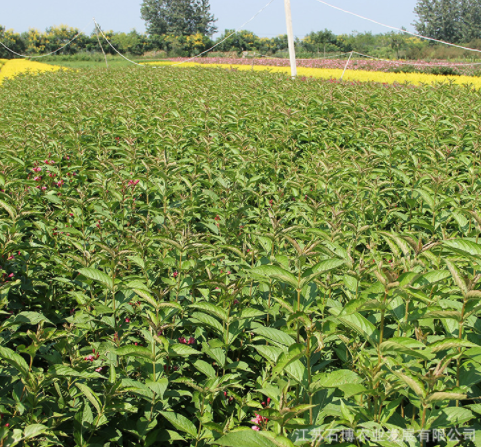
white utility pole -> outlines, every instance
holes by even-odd
[[[286,19],[288,40],[289,56],[290,57],[291,73],[292,79],[295,79],[297,75],[296,58],[295,54],[294,37],[292,23],[290,0],[284,0],[285,6]]]

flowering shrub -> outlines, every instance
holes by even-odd
[[[414,61],[392,60],[359,59],[354,58],[350,62],[348,66],[350,70],[374,71],[379,72],[414,72],[430,74],[459,75],[475,75],[480,76],[481,72],[481,61],[470,65],[461,62],[457,63],[444,60],[431,61],[419,60]],[[196,58],[195,62],[202,64],[252,65],[252,63],[261,66],[290,67],[290,63],[289,59],[285,59],[272,57],[244,58]],[[346,65],[349,54],[342,58],[297,59],[298,67],[310,68],[343,69]],[[170,61],[175,63],[182,62],[189,60],[188,58],[171,58]]]
[[[0,85],[4,79],[8,78],[12,78],[20,74],[25,73],[38,73],[52,71],[56,71],[62,68],[61,67],[22,59],[14,59],[5,62],[2,67],[0,63]]]
[[[13,78],[0,88],[0,372],[0,446],[259,446],[263,447],[329,445],[331,435],[344,446],[415,446],[427,432],[444,431],[458,437],[433,445],[473,447],[472,432],[479,437],[481,345],[480,304],[481,91],[468,87],[442,85],[413,87],[316,80],[293,82],[284,75],[193,68],[178,70],[167,67],[162,70],[95,70]],[[400,431],[407,436],[380,438]]]

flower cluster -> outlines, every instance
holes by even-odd
[[[194,337],[190,337],[187,341],[185,337],[181,337],[179,338],[178,339],[179,343],[184,344],[192,345],[195,344],[196,341]]]
[[[268,418],[262,416],[256,413],[255,414],[256,418],[251,419],[251,422],[257,425],[252,426],[252,429],[258,431],[260,431],[260,429],[259,425],[265,424],[268,420]]]

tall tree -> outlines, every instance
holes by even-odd
[[[198,33],[205,35],[212,35],[217,29],[214,25],[216,20],[210,12],[210,7],[209,0],[143,0],[141,7],[141,18],[147,22],[147,30],[150,35],[160,35],[164,34],[183,35],[192,35]]]
[[[462,42],[468,42],[474,39],[481,39],[481,0],[419,0],[414,10],[420,20],[414,23],[417,32],[428,37],[455,43]]]
[[[414,25],[418,33],[436,39],[455,43],[459,42],[462,38],[461,4],[459,0],[419,0],[414,11],[417,15],[419,19]]]
[[[461,0],[462,34],[462,38],[464,42],[468,42],[477,39],[481,39],[481,0]]]

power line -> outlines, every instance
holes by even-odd
[[[202,52],[195,56],[183,61],[176,64],[172,64],[171,66],[176,66],[181,65],[197,58],[211,51],[220,45],[245,27],[249,23],[253,20],[267,8],[275,0],[271,0],[253,16],[247,21],[233,32],[216,44],[208,49]],[[94,18],[93,20],[95,24],[98,28],[104,38],[114,51],[122,57],[129,62],[139,66],[145,67],[145,65],[140,64],[133,61],[129,59],[119,52],[111,43],[104,34]],[[166,67],[150,66],[150,68],[164,68]]]
[[[462,49],[481,53],[481,50],[466,47],[459,45],[454,44],[440,40],[428,37],[399,28],[391,26],[363,16],[353,12],[344,9],[333,5],[323,0],[314,0],[320,3],[340,11],[371,22],[390,29],[396,30],[400,32],[412,35],[416,37],[436,42],[444,44]]]
[[[212,47],[189,59],[178,64],[173,64],[175,65],[179,65],[190,61],[195,59],[212,50],[227,40],[235,34],[241,30],[249,23],[252,21],[268,7],[275,0],[271,0],[252,17],[246,22],[229,35]]]

